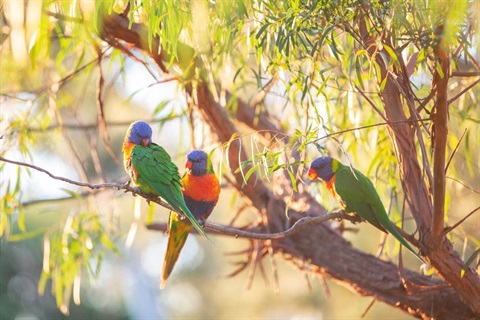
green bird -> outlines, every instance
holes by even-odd
[[[124,166],[133,183],[142,193],[156,195],[162,198],[177,212],[185,216],[198,231],[202,235],[209,239],[205,232],[186,205],[183,195],[180,177],[177,166],[173,163],[168,153],[160,146],[152,142],[152,129],[146,122],[140,121],[136,121],[131,124],[126,134],[123,144],[122,149],[124,156]]]
[[[389,219],[387,213],[373,184],[367,177],[357,170],[343,164],[337,160],[329,157],[319,157],[312,162],[307,176],[311,180],[319,179],[323,181],[330,192],[341,204],[347,213],[353,212],[383,232],[392,234],[399,242],[419,258],[423,263],[423,260],[403,237]]]

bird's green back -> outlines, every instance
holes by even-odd
[[[383,215],[388,221],[387,214],[375,188],[370,180],[360,172],[357,170],[339,163],[339,167],[335,174],[335,190],[345,204],[347,212],[355,212],[362,218],[366,220],[379,229],[385,232],[382,219]]]
[[[151,193],[155,193],[167,201],[174,209],[178,210],[182,209],[178,205],[178,201],[182,198],[180,178],[177,167],[171,160],[170,156],[162,147],[152,143],[147,147],[140,146],[135,146],[131,155],[133,168],[138,172],[137,184],[142,192]]]
[[[335,174],[335,190],[345,204],[347,212],[354,212],[382,231],[390,233],[403,245],[414,254],[423,262],[425,262],[415,251],[399,232],[394,225],[389,219],[387,213],[373,184],[368,178],[356,169],[344,165],[338,162],[338,168]]]

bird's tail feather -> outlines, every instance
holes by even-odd
[[[405,239],[396,228],[394,224],[391,221],[388,225],[384,226],[388,231],[393,236],[405,247],[410,251],[419,259],[424,263],[425,263],[425,261],[412,247]]]
[[[181,221],[177,218],[177,214],[171,211],[169,222],[169,229],[167,248],[163,265],[162,270],[162,276],[160,286],[161,290],[165,287],[169,277],[179,257],[181,251],[188,237],[191,226],[187,223]]]

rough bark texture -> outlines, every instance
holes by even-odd
[[[442,245],[433,247],[428,243],[428,231],[431,225],[432,204],[428,190],[425,185],[414,145],[415,129],[408,124],[398,124],[391,127],[392,138],[400,163],[405,192],[411,201],[410,205],[420,230],[422,249],[434,266],[453,288],[443,281],[405,270],[404,275],[414,291],[408,293],[403,285],[396,266],[355,249],[338,233],[329,227],[328,223],[312,226],[306,226],[305,230],[285,239],[272,241],[272,245],[274,252],[295,263],[301,268],[330,277],[362,295],[373,297],[409,313],[418,318],[461,319],[480,317],[479,310],[475,307],[480,301],[478,291],[480,287],[478,276],[470,270],[460,279],[461,261],[453,251],[448,241],[444,241]],[[283,231],[300,218],[309,215],[313,216],[323,213],[324,209],[309,194],[295,193],[289,212],[290,219],[286,219],[284,198],[292,194],[290,183],[280,172],[275,177],[270,190],[261,180],[241,188],[243,177],[239,174],[233,175],[234,183],[247,201],[260,212],[265,213],[267,217],[266,231],[272,232]],[[196,88],[186,87],[187,91],[195,97],[197,109],[218,139],[219,143],[227,143],[238,130],[230,118],[233,117],[255,130],[265,129],[269,132],[280,130],[264,116],[255,122],[255,113],[246,104],[239,102],[236,115],[229,115],[222,105],[217,102],[204,82],[199,82]],[[147,50],[142,40],[145,30],[141,25],[135,24],[129,30],[127,18],[113,14],[104,16],[104,27],[101,37],[108,42],[121,47],[120,42],[126,42],[142,50]],[[406,120],[406,116],[402,106],[401,96],[409,96],[405,92],[401,92],[397,82],[389,77],[382,95],[387,118],[392,121]],[[230,166],[233,172],[246,157],[239,145],[242,141],[238,140],[230,144],[229,151]],[[165,71],[162,57],[150,52],[153,59],[158,63],[160,68]]]

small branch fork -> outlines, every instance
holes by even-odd
[[[260,233],[260,228],[255,231],[244,230],[212,223],[208,222],[203,223],[206,229],[218,234],[230,236],[237,238],[247,238],[257,240],[270,240],[279,239],[291,236],[297,233],[304,227],[308,225],[317,224],[334,219],[346,219],[355,223],[362,221],[356,216],[348,215],[342,209],[319,216],[307,216],[296,221],[292,227],[284,231],[270,234]],[[153,202],[170,210],[175,211],[170,205],[156,196],[142,193],[137,187],[130,186],[129,182],[125,183],[111,182],[96,184],[76,181],[68,178],[57,176],[42,168],[28,163],[12,160],[0,157],[0,161],[20,166],[27,167],[46,174],[53,179],[65,182],[77,186],[89,188],[93,190],[112,188],[120,190],[125,190],[125,192],[130,192],[134,195],[138,195],[144,198],[149,202]],[[166,224],[155,224],[146,225],[149,230],[166,231]]]

